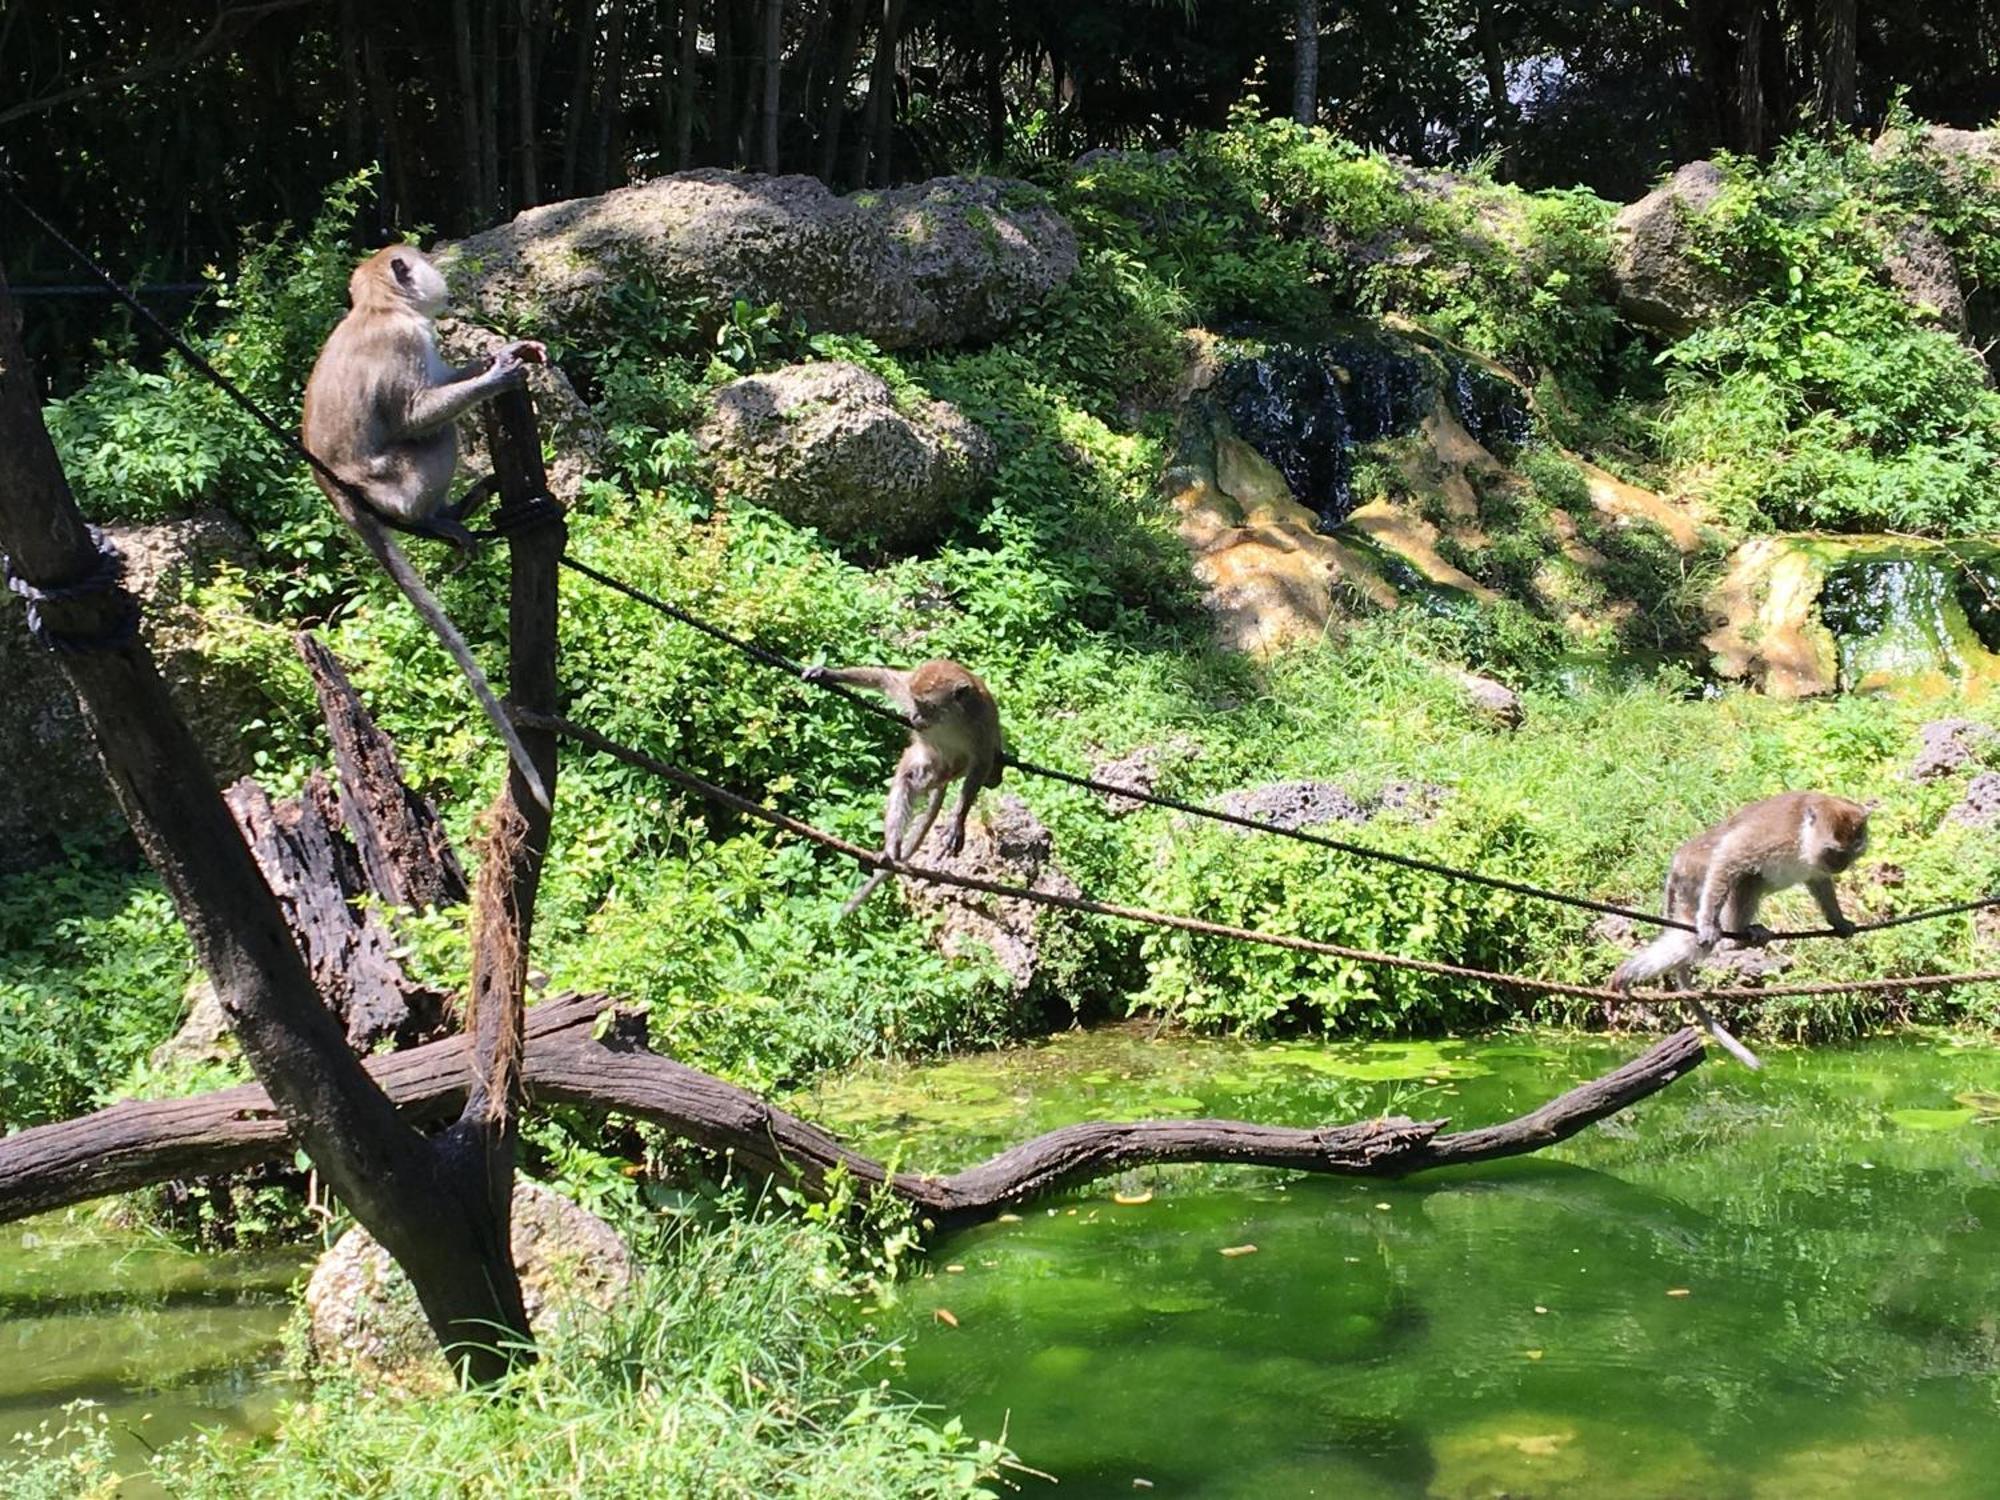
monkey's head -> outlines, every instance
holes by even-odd
[[[421,252],[406,244],[388,246],[362,261],[350,278],[350,300],[353,307],[387,311],[402,306],[434,320],[448,304],[448,292],[443,275]]]
[[[922,663],[910,673],[909,692],[913,707],[913,727],[922,730],[955,719],[963,721],[978,720],[994,713],[990,694],[981,680],[954,661],[938,659]]]
[[[1822,796],[1807,803],[1803,813],[1802,843],[1804,853],[1818,867],[1830,874],[1844,873],[1865,852],[1868,842],[1868,820],[1872,807],[1834,796]]]

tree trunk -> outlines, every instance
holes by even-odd
[[[693,132],[696,102],[700,0],[682,0],[680,13],[679,64],[676,80],[676,112],[673,162],[675,169],[683,171],[693,166]]]
[[[1501,170],[1496,174],[1504,179],[1508,174],[1506,156],[1513,143],[1516,118],[1514,107],[1508,95],[1504,53],[1487,4],[1480,3],[1475,14],[1475,33],[1496,134],[1502,149]]]
[[[746,0],[714,0],[713,16],[714,52],[716,77],[713,95],[711,157],[715,164],[727,167],[738,166],[737,143],[737,59],[735,55],[736,28],[734,12]]]
[[[481,0],[483,45],[479,68],[482,192],[485,214],[491,216],[501,212],[503,187],[501,168],[502,140],[499,118],[500,72],[500,36],[504,0]]]
[[[461,132],[460,180],[464,184],[463,227],[468,233],[483,227],[486,211],[480,201],[483,172],[478,112],[478,93],[474,61],[475,49],[471,0],[452,0],[452,24]]]
[[[628,0],[610,0],[610,20],[606,35],[599,89],[594,108],[589,191],[596,192],[624,183],[627,175],[623,159],[623,104]]]
[[[856,146],[852,175],[853,185],[858,188],[886,178],[891,168],[887,157],[894,124],[894,91],[896,52],[905,0],[883,0],[881,28],[876,39],[860,133]]]
[[[834,185],[838,164],[838,152],[844,119],[848,107],[850,86],[869,0],[848,0],[842,18],[832,70],[828,78],[818,166],[818,177],[830,186]]]
[[[1816,119],[1824,131],[1842,131],[1852,126],[1856,115],[1856,56],[1858,21],[1856,0],[1818,0],[1817,15],[1818,62],[1814,106]]]
[[[1005,154],[1007,113],[1004,85],[1007,34],[998,0],[983,0],[982,42],[983,46],[981,65],[986,133],[986,152],[989,164],[997,169]]]
[[[534,48],[536,0],[517,0],[515,57],[517,162],[515,175],[518,186],[517,208],[528,208],[540,202],[536,128]]]
[[[576,25],[569,109],[565,124],[560,176],[559,196],[565,199],[576,196],[579,163],[590,124],[590,102],[592,95],[592,61],[596,42],[597,0],[576,0]]]
[[[1292,117],[1300,125],[1316,124],[1318,107],[1319,35],[1319,0],[1296,0],[1294,24],[1294,88]]]
[[[779,119],[781,72],[783,53],[783,20],[784,0],[763,0],[763,92],[761,114],[761,165],[765,173],[776,174],[779,170]]]
[[[1760,154],[1764,148],[1766,124],[1763,72],[1764,16],[1762,6],[1754,1],[1746,9],[1737,53],[1736,92],[1737,149],[1748,155]]]
[[[363,90],[360,63],[362,43],[355,12],[355,0],[339,0],[339,47],[344,90],[343,109],[345,129],[345,153],[344,170],[354,171],[367,160],[366,115],[367,98]]]
[[[407,172],[408,153],[404,150],[396,95],[388,80],[382,58],[382,48],[374,39],[364,42],[363,60],[373,114],[381,134],[381,155],[387,192],[382,219],[388,223],[404,222],[412,216],[412,199]]]
[[[519,1356],[527,1334],[519,1283],[484,1184],[469,1180],[404,1121],[349,1048],[324,1003],[186,725],[176,711],[144,640],[129,629],[135,605],[122,588],[99,586],[42,604],[46,625],[73,643],[55,658],[77,695],[114,793],[146,855],[160,875],[256,1073],[326,1181],[406,1271],[439,1342],[474,1381],[496,1380]],[[102,578],[100,555],[74,503],[45,429],[5,281],[0,279],[0,542],[22,582],[45,589]]]

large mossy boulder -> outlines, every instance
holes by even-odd
[[[868,543],[894,550],[918,547],[938,534],[953,507],[976,492],[992,473],[996,451],[985,432],[947,403],[893,390],[880,376],[843,360],[790,366],[738,380],[716,391],[697,433],[698,444],[712,460],[719,493],[759,504],[838,543]]]
[[[139,602],[142,636],[158,663],[176,705],[194,729],[209,763],[226,782],[250,770],[239,728],[257,713],[263,691],[247,672],[222,671],[202,650],[204,625],[188,594],[225,564],[248,566],[254,551],[237,523],[213,511],[162,524],[108,526],[106,534],[125,562],[125,584]],[[0,788],[0,865],[30,864],[53,853],[58,838],[93,828],[118,814],[76,699],[54,658],[23,629],[18,602],[2,594],[6,617],[0,627],[0,678],[9,688],[0,702],[0,762],[9,768]]]
[[[1713,267],[1704,264],[1694,251],[1694,221],[1718,200],[1727,182],[1721,169],[1712,162],[1700,160],[1685,164],[1655,190],[1622,210],[1614,219],[1612,269],[1619,309],[1632,321],[1674,337],[1684,336],[1718,313],[1731,301],[1729,288]]]
[[[460,302],[500,328],[513,326],[523,306],[556,320],[585,309],[622,278],[642,277],[726,312],[734,299],[778,304],[817,331],[863,334],[887,350],[955,345],[994,338],[1070,278],[1078,262],[1076,236],[1039,190],[1009,179],[945,177],[890,191],[836,195],[816,178],[704,170],[666,176],[594,197],[544,205],[439,251]]]

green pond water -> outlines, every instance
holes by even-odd
[[[268,1428],[283,1392],[272,1373],[305,1252],[298,1249],[229,1254],[194,1254],[145,1233],[115,1229],[82,1212],[0,1226],[0,1456],[16,1456],[42,1423],[60,1429],[66,1403],[87,1399],[103,1407],[122,1469],[140,1468],[148,1452],[201,1426],[247,1431]],[[121,1495],[144,1496],[148,1486],[127,1484]]]
[[[1021,1476],[1022,1492],[1061,1496],[1604,1497],[1971,1497],[2000,1491],[2000,1127],[2000,1050],[1908,1035],[1849,1048],[1768,1051],[1762,1076],[1714,1061],[1664,1093],[1540,1156],[1387,1184],[1218,1167],[1139,1171],[940,1242],[876,1327],[904,1338],[895,1383],[1010,1444],[1061,1487]],[[1639,1052],[1643,1041],[1522,1036],[1439,1043],[1250,1045],[1163,1039],[1116,1028],[927,1067],[851,1074],[793,1104],[906,1167],[950,1170],[1042,1129],[1082,1119],[1214,1114],[1301,1125],[1400,1112],[1475,1125],[1506,1118]],[[279,1337],[303,1252],[201,1257],[76,1216],[0,1227],[0,1449],[78,1396],[104,1402],[128,1461],[200,1424],[255,1431],[270,1424]]]
[[[1387,1184],[1206,1167],[1139,1172],[942,1241],[881,1323],[907,1339],[897,1383],[1012,1444],[1025,1462],[1058,1478],[1060,1496],[1611,1497],[1964,1497],[2000,1495],[2000,1127],[2000,1055],[1990,1045],[1908,1037],[1847,1048],[1769,1052],[1762,1076],[1714,1060],[1666,1092],[1540,1156]],[[918,1070],[853,1076],[818,1092],[804,1107],[909,1168],[951,1170],[1035,1131],[1082,1119],[1219,1114],[1301,1125],[1396,1111],[1474,1126],[1508,1117],[1639,1052],[1642,1041],[1527,1037],[1455,1044],[1294,1045],[1156,1044],[1117,1029]]]

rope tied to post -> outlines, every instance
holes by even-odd
[[[94,551],[94,563],[88,573],[62,584],[35,584],[18,573],[11,557],[0,558],[7,588],[26,602],[27,628],[32,638],[47,649],[67,653],[118,650],[134,641],[140,628],[140,612],[137,602],[124,585],[126,560],[102,529],[94,525],[87,529]],[[107,596],[115,598],[115,615],[100,631],[89,633],[57,630],[43,615],[43,606]]]

